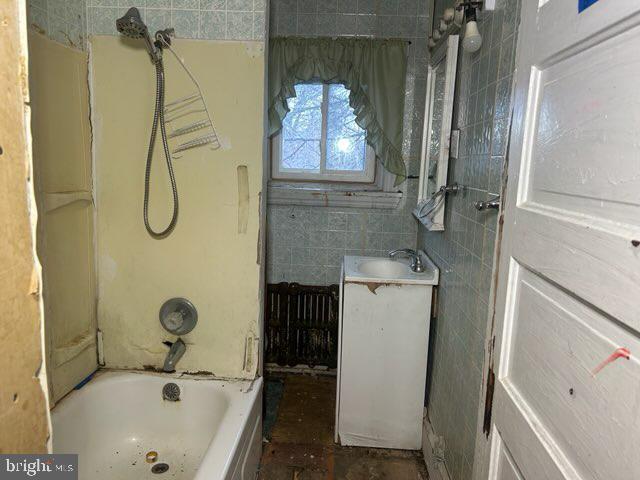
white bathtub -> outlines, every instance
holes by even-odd
[[[200,379],[148,373],[105,371],[98,373],[87,385],[64,398],[52,411],[53,437],[53,449],[55,453],[79,453],[79,480],[133,480],[169,478],[175,480],[254,480],[260,459],[262,434],[262,378],[253,382]],[[173,402],[162,399],[162,387],[169,382],[175,382],[181,390],[180,401]],[[158,453],[156,464],[165,463],[170,467],[164,474],[152,473],[153,464],[147,463],[146,456],[151,450]]]

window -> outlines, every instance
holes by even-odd
[[[353,110],[349,104],[349,90],[340,84],[300,84],[295,86],[296,97],[289,99],[288,104],[290,111],[284,119],[282,131],[274,138],[273,149],[273,168],[272,175],[274,179],[373,183],[375,179],[375,153],[365,142],[365,131],[356,124]]]

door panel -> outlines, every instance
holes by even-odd
[[[554,211],[522,208],[514,216],[514,220],[527,228],[513,229],[513,242],[519,242],[522,248],[518,248],[518,260],[576,295],[584,301],[623,321],[636,331],[640,331],[640,317],[635,314],[640,296],[640,270],[638,266],[638,249],[631,244],[634,238],[640,238],[640,234],[618,225],[605,228],[599,226],[595,220],[589,219],[588,223]]]
[[[492,434],[500,436],[505,445],[508,445],[514,463],[525,479],[536,480],[564,480],[568,478],[576,479],[580,478],[575,472],[571,464],[557,447],[549,433],[539,426],[536,418],[518,391],[506,383],[498,382],[494,394],[494,404],[495,413],[499,415],[492,427]],[[492,463],[489,468],[492,473],[497,471],[496,463],[500,456],[492,451]],[[492,480],[499,477],[489,475]],[[494,442],[493,449],[498,448]],[[566,474],[571,471],[571,475]]]
[[[634,402],[616,393],[619,385],[633,385],[640,376],[640,362],[634,357],[602,370],[597,376],[591,375],[594,368],[620,345],[624,345],[632,351],[640,351],[640,340],[611,319],[526,268],[518,266],[513,276],[514,286],[514,306],[507,315],[505,327],[511,331],[509,348],[504,347],[500,375],[501,380],[510,390],[510,395],[526,406],[537,419],[538,428],[544,431],[573,462],[574,468],[588,479],[595,473],[598,478],[605,478],[611,466],[611,452],[616,452],[615,464],[628,471],[640,471],[640,457],[636,454],[640,439],[640,412]],[[620,435],[620,430],[610,427],[624,420],[629,430],[625,435]]]
[[[495,438],[499,443],[496,448],[496,471],[491,477],[500,480],[524,480],[516,465],[511,455],[506,448],[499,435],[496,431]]]
[[[530,150],[523,153],[531,162],[525,202],[565,211],[575,216],[583,215],[596,217],[600,223],[630,222],[636,227],[640,226],[640,218],[634,215],[640,203],[640,198],[633,182],[627,180],[628,176],[640,177],[640,152],[639,145],[640,119],[640,105],[640,96],[629,95],[637,86],[637,73],[640,66],[640,48],[628,49],[629,44],[640,45],[640,28],[637,27],[539,70],[537,117],[536,127],[531,133]],[[588,90],[581,88],[586,79],[590,80]],[[629,156],[631,152],[636,161],[629,165]]]
[[[580,14],[577,0],[548,0],[537,2],[523,1],[517,58],[516,85],[507,188],[503,211],[504,223],[496,301],[495,347],[488,365],[496,372],[491,431],[493,436],[489,470],[491,478],[558,479],[640,479],[640,408],[640,363],[635,356],[640,350],[640,131],[640,98],[636,90],[640,71],[640,2],[629,0],[600,0]],[[618,358],[595,375],[594,368],[622,346],[632,351],[630,359]]]
[[[570,55],[590,46],[601,42],[621,31],[627,30],[639,22],[637,0],[600,0],[590,7],[578,14],[578,0],[553,0],[541,1],[539,11],[534,0],[522,0],[523,15],[526,14],[525,7],[535,10],[536,18],[527,25],[531,32],[529,38],[534,42],[526,44],[532,56],[536,59],[535,63],[539,65],[555,57]]]

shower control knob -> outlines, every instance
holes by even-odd
[[[172,330],[177,330],[181,328],[184,322],[184,318],[182,312],[172,312],[168,314],[165,320],[166,327]]]
[[[167,331],[178,336],[187,334],[195,328],[197,321],[197,311],[194,305],[187,299],[177,297],[168,300],[163,304],[160,310],[159,315],[160,322]]]

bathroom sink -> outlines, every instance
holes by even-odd
[[[433,263],[423,252],[420,252],[422,262],[425,267],[425,271],[420,273],[413,272],[409,266],[409,260],[404,258],[400,259],[391,259],[387,257],[376,257],[344,256],[344,279],[346,282],[359,283],[376,283],[409,284],[437,285],[439,274],[438,268]]]
[[[438,282],[438,269],[424,252],[418,252],[424,272],[414,273],[410,267],[411,260],[416,260],[412,250],[412,259],[405,258],[345,256],[340,287],[340,304],[339,315],[337,400],[335,434],[335,442],[347,446],[416,450],[422,446],[422,423],[428,354],[432,296],[434,287]],[[409,253],[401,249],[392,254]],[[391,371],[393,388],[389,388]]]
[[[371,260],[364,261],[358,264],[358,270],[362,273],[369,276],[374,276],[384,278],[401,276],[408,273],[409,267],[407,264],[399,261],[388,259],[369,259]]]

